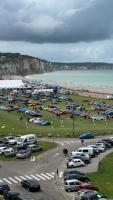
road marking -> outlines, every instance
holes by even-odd
[[[55,172],[51,172],[51,174],[55,175]]]
[[[47,180],[45,178],[37,174],[35,174],[36,176],[43,180]]]
[[[12,184],[8,179],[4,178],[2,178],[3,180],[9,184]]]
[[[45,173],[52,178],[54,178],[54,175],[49,174],[51,173]]]
[[[62,142],[56,141],[56,143],[58,143],[63,146],[64,146],[64,143]]]
[[[69,141],[74,144],[76,143],[73,141]]]
[[[39,181],[41,179],[38,178],[34,175],[30,175],[31,177]]]
[[[63,173],[64,172],[60,171],[59,176],[59,178],[62,178],[63,177]]]
[[[14,183],[19,183],[11,177],[8,177],[8,179],[9,179]]]
[[[51,178],[45,175],[46,174],[42,174],[40,175],[50,180]]]
[[[59,155],[61,153],[56,153],[56,154],[51,157],[53,158]]]
[[[22,176],[18,176],[23,180],[26,180],[26,178]]]
[[[28,179],[32,179],[30,176],[26,175],[24,176]]]
[[[15,176],[14,178],[20,182],[21,182],[21,179],[19,177]]]

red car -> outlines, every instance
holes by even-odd
[[[91,190],[98,191],[98,190],[96,186],[91,184],[84,183],[80,185],[80,189],[78,190],[88,189],[86,190]]]

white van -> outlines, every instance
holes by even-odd
[[[89,154],[89,156],[94,157],[95,156],[94,151],[95,150],[91,147],[82,147],[78,149],[77,148],[76,152],[81,152],[87,154]]]
[[[17,143],[18,144],[23,144],[25,143],[30,144],[38,142],[37,141],[37,136],[34,134],[27,134],[29,135],[24,135],[19,137]]]

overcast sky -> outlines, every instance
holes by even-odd
[[[113,62],[113,0],[0,0],[0,51],[3,52],[20,52],[20,53],[34,56],[52,61],[71,62],[98,61],[109,62]]]

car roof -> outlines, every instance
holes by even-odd
[[[0,186],[7,185],[9,185],[5,182],[0,182]]]
[[[27,181],[29,183],[40,183],[35,179],[30,179],[26,180],[28,179],[24,180]]]
[[[64,181],[68,183],[75,182],[80,182],[80,181],[76,179],[73,179],[69,180]]]

